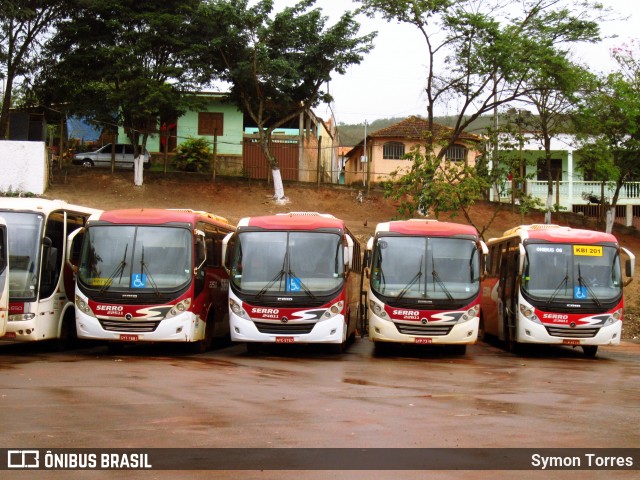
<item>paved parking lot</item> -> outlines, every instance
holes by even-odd
[[[284,346],[249,355],[243,345],[226,345],[200,355],[190,355],[182,345],[136,346],[115,357],[103,345],[54,354],[42,346],[0,346],[0,419],[2,448],[216,448],[329,447],[456,448],[496,447],[567,448],[640,448],[640,344],[626,343],[616,347],[601,347],[597,360],[586,359],[580,349],[537,348],[517,357],[495,345],[483,343],[471,347],[463,358],[444,349],[399,348],[377,357],[369,340],[360,338],[343,355],[335,355],[320,346]],[[369,472],[368,476],[358,472],[290,472],[279,474],[267,472],[244,472],[240,478],[425,478],[424,472]],[[636,472],[583,472],[581,478],[637,478]],[[536,476],[546,472],[520,472],[518,478],[562,478],[572,472],[558,472],[552,476]],[[77,478],[115,478],[114,472],[75,472]],[[198,478],[238,478],[238,473],[192,473]],[[176,472],[145,472],[141,478],[177,478]],[[440,472],[428,478],[460,478],[460,472]],[[47,478],[70,478],[66,472],[47,472]],[[507,472],[497,472],[492,478],[515,478]]]

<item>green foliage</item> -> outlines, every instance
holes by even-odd
[[[411,216],[417,213],[428,215],[432,213],[437,219],[442,212],[451,212],[455,215],[458,211],[462,210],[469,221],[466,210],[483,197],[483,193],[490,187],[489,179],[474,166],[447,161],[432,153],[423,154],[423,150],[416,148],[404,157],[411,160],[411,166],[408,172],[396,172],[389,181],[384,183],[385,196],[401,201],[400,213],[405,216]]]
[[[203,172],[209,170],[211,155],[210,144],[205,138],[195,138],[191,137],[178,146],[176,150],[175,165],[178,170],[193,172]]]
[[[313,8],[315,0],[305,0],[274,14],[272,0],[263,0],[251,3],[247,0],[213,0],[205,4],[198,18],[200,35],[208,45],[212,75],[219,75],[231,85],[229,100],[241,107],[257,126],[261,144],[272,168],[278,168],[278,162],[269,152],[269,139],[272,131],[311,107],[332,99],[324,89],[335,73],[344,74],[350,65],[358,64],[372,47],[373,34],[357,36],[359,26],[352,12],[346,12],[331,26],[326,26],[327,19],[318,8]]]

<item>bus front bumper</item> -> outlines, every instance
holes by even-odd
[[[580,328],[571,329],[567,329],[568,336],[553,336],[549,334],[545,326],[520,317],[518,327],[518,342],[524,343],[541,344],[561,344],[574,346],[589,345],[617,345],[620,343],[622,331],[622,321],[617,321],[610,325],[602,327],[599,329],[595,336],[586,338],[578,338],[574,332],[579,332]]]
[[[77,314],[76,320],[77,332],[79,338],[85,339],[130,342],[194,342],[204,338],[205,322],[201,321],[193,312],[184,312],[169,319],[161,320],[155,330],[151,332],[140,332],[124,328],[116,331],[104,329],[97,318],[81,314]],[[127,323],[123,319],[122,323]]]
[[[254,322],[240,317],[230,311],[229,315],[230,321],[230,330],[231,340],[237,342],[285,343],[320,343],[339,344],[344,342],[345,338],[346,328],[344,316],[340,314],[336,315],[330,319],[319,321],[315,324],[309,333],[301,334],[289,334],[284,330],[277,333],[264,333],[259,330]]]
[[[369,337],[371,341],[419,344],[439,344],[443,345],[452,344],[472,344],[477,342],[479,323],[479,317],[474,317],[462,323],[454,324],[448,335],[412,335],[400,333],[394,323],[388,320],[384,320],[375,315],[370,309],[369,311]]]

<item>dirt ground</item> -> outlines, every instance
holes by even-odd
[[[144,186],[138,187],[133,186],[133,173],[129,171],[119,171],[113,174],[106,170],[71,168],[67,170],[55,172],[53,182],[44,196],[103,210],[119,208],[188,208],[207,211],[224,217],[234,224],[243,217],[297,211],[314,211],[332,214],[344,220],[355,235],[364,243],[373,235],[377,223],[398,218],[398,203],[384,198],[382,191],[374,190],[369,192],[355,188],[294,183],[285,185],[285,194],[290,202],[285,205],[276,205],[272,200],[273,186],[262,181],[239,179],[217,178],[215,183],[208,177],[193,174],[146,172]],[[623,325],[623,339],[640,341],[640,274],[636,273],[633,281],[625,290],[626,313]],[[520,216],[508,206],[502,208],[485,233],[485,240],[500,235],[506,230],[523,222]],[[494,207],[486,203],[477,203],[470,214],[480,230],[493,216]],[[621,245],[640,256],[640,236],[624,229],[616,233]],[[581,228],[585,227],[584,217],[564,214],[552,217],[554,223]],[[543,215],[538,212],[524,217],[524,223],[543,223]],[[446,215],[439,219],[465,223],[465,219],[461,214],[453,217]],[[363,200],[358,199],[361,191]]]

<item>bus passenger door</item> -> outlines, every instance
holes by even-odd
[[[9,259],[8,244],[7,229],[5,221],[0,216],[0,337],[5,336],[9,312],[8,308],[9,304]]]

